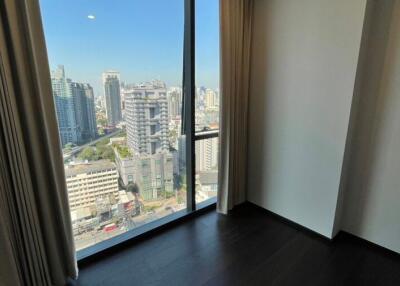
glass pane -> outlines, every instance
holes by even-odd
[[[217,193],[218,181],[218,138],[213,138],[209,139],[205,139],[196,141],[195,147],[196,161],[196,181],[195,179],[196,187],[196,204],[212,198],[216,197]]]
[[[195,108],[195,126],[196,131],[217,129],[219,128],[219,0],[196,0],[196,32],[196,57],[195,61],[196,67],[196,85]]]
[[[91,1],[69,0],[40,0],[49,59],[52,85],[60,136],[64,154],[66,178],[76,249],[82,249],[180,210],[186,208],[185,141],[181,134],[181,117],[183,38],[184,25],[183,0]]]

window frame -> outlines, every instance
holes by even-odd
[[[184,0],[184,38],[183,61],[183,75],[182,98],[183,102],[182,125],[183,125],[182,132],[185,136],[186,151],[185,155],[186,163],[187,197],[187,208],[176,212],[108,239],[87,247],[76,252],[77,260],[79,265],[86,263],[95,259],[100,255],[106,252],[117,250],[125,245],[162,230],[179,222],[202,213],[207,210],[215,208],[216,202],[216,197],[211,198],[196,204],[195,197],[195,174],[196,170],[195,145],[196,141],[209,139],[219,137],[219,129],[195,131],[195,95],[196,91],[195,82],[195,0]]]

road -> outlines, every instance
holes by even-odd
[[[125,224],[129,224],[128,227],[121,225],[116,229],[108,233],[101,231],[92,231],[75,237],[75,244],[76,250],[82,249],[97,243],[101,241],[106,240],[123,233],[127,231],[146,224],[171,214],[175,212],[174,208],[166,210],[164,207],[157,210],[153,213],[146,213],[132,218]]]
[[[89,146],[91,146],[106,138],[109,138],[114,136],[123,131],[120,128],[119,130],[103,136],[93,141],[91,141],[85,144],[80,146],[74,147],[71,151],[63,153],[63,159],[66,160],[70,159],[71,157],[72,156],[76,154],[85,148]]]

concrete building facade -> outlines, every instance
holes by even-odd
[[[132,169],[135,173],[133,177],[135,182],[138,184],[141,196],[146,200],[165,198],[167,194],[173,192],[173,159],[172,155],[169,151],[168,124],[168,110],[167,91],[164,83],[157,81],[153,82],[132,87],[125,92],[125,107],[127,138],[127,145],[131,148],[133,155],[133,161],[135,165]]]
[[[83,208],[96,205],[96,200],[106,198],[112,201],[118,200],[118,175],[116,165],[107,160],[106,160],[70,165],[66,165],[65,170],[66,179],[70,209],[73,211],[79,208]]]

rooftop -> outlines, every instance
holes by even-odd
[[[115,169],[116,165],[112,162],[108,160],[101,160],[97,161],[89,162],[82,163],[65,165],[65,174],[67,177],[85,173],[92,172],[100,171],[108,169]]]

